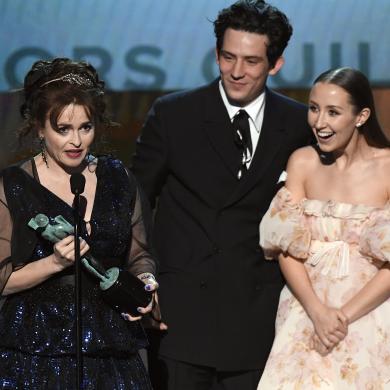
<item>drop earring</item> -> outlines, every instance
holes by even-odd
[[[48,167],[48,163],[46,155],[46,150],[44,137],[39,137],[40,149],[41,156],[43,160],[46,165],[47,169]]]

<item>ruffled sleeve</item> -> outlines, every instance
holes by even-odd
[[[373,260],[379,260],[383,262],[390,262],[390,204],[386,208],[373,211],[369,219],[365,222],[360,239],[359,245],[359,249],[362,254]]]
[[[281,253],[287,253],[294,257],[306,259],[308,256],[311,238],[310,232],[305,223],[302,205],[299,203],[293,203],[291,193],[283,186],[278,192],[272,201],[270,206],[263,218],[260,225],[260,245],[263,249],[266,258],[271,259],[275,258]]]

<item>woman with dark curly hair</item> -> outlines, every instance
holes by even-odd
[[[119,160],[109,156],[96,157],[89,153],[98,133],[103,132],[114,125],[105,114],[104,85],[93,66],[82,62],[75,62],[65,58],[58,58],[51,61],[37,61],[25,77],[24,88],[25,99],[20,111],[25,121],[21,133],[22,137],[30,134],[39,140],[40,152],[28,159],[3,170],[0,175],[0,292],[4,302],[0,312],[0,388],[41,389],[74,389],[76,385],[74,286],[74,236],[70,235],[53,244],[27,225],[38,214],[46,214],[50,220],[59,215],[73,222],[73,196],[69,183],[72,173],[80,173],[85,177],[84,212],[81,231],[80,252],[82,257],[88,251],[107,268],[118,267],[139,277],[145,284],[145,289],[154,291],[158,286],[154,278],[155,263],[148,249],[147,220],[143,199],[136,181]],[[147,345],[138,317],[116,311],[102,298],[97,281],[86,272],[82,272],[82,327],[83,373],[82,385],[83,389],[151,389],[150,383],[137,350]],[[141,315],[151,310],[151,305],[138,309]]]

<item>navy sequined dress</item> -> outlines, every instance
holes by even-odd
[[[0,310],[0,389],[45,389],[72,390],[76,388],[74,286],[73,267],[69,267],[35,287],[7,296]],[[102,260],[106,267],[119,266],[135,274],[146,272],[155,273],[155,264],[147,249],[147,220],[142,199],[134,178],[129,174],[120,161],[110,157],[101,157],[96,167],[97,182],[96,193],[90,223],[90,235],[84,225],[82,234],[90,246],[92,255]],[[101,299],[97,281],[83,271],[82,282],[82,327],[84,364],[83,389],[129,389],[140,390],[151,389],[150,382],[137,351],[147,344],[141,323],[126,321]],[[38,213],[43,213],[52,218],[60,214],[69,221],[73,221],[72,208],[40,184],[33,159],[2,170],[0,178],[0,291],[2,291],[12,271],[52,254],[54,245],[41,238],[39,234],[27,226],[27,222]]]

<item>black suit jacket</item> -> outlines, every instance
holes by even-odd
[[[276,191],[278,179],[292,151],[308,143],[311,138],[311,132],[306,122],[306,106],[266,89],[264,120],[258,145],[248,174],[240,182],[237,178],[237,153],[233,137],[234,132],[226,109],[221,98],[217,80],[210,85],[191,91],[171,94],[158,99],[149,113],[138,142],[133,162],[133,170],[155,210],[154,242],[160,264],[159,280],[160,286],[159,294],[164,320],[170,328],[161,343],[161,354],[174,359],[228,371],[262,369],[270,350],[274,335],[274,325],[280,290],[284,284],[277,261],[265,261],[259,245],[259,223]]]

